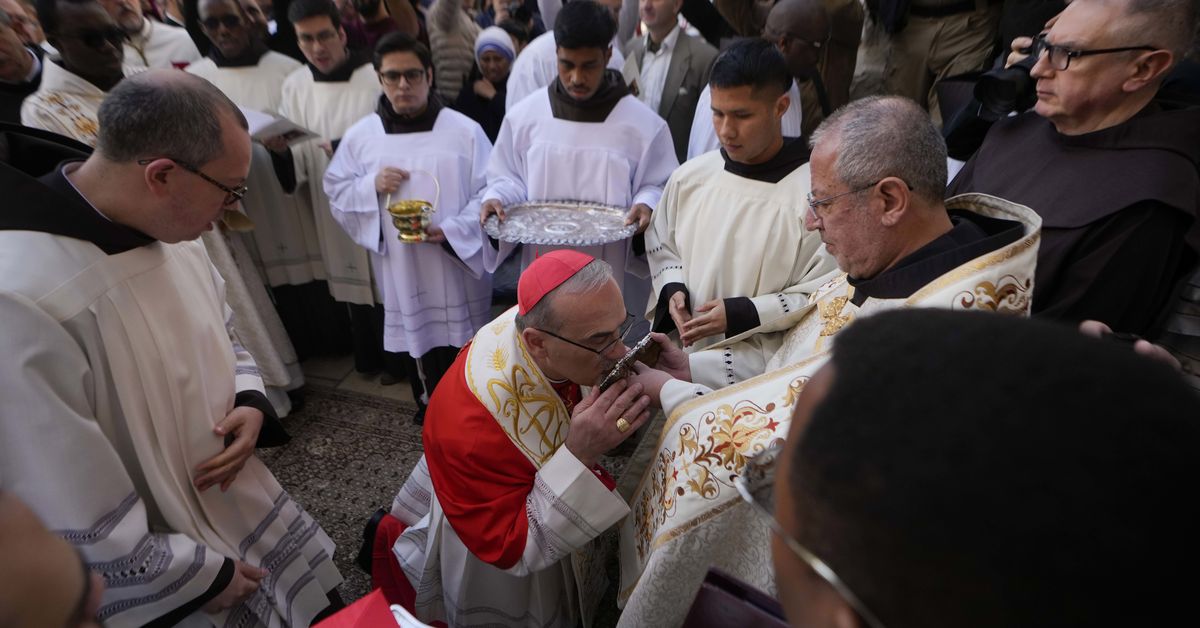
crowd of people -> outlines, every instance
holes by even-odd
[[[615,590],[620,626],[796,625],[801,626],[1123,625],[1179,621],[1195,578],[1197,508],[1185,495],[1200,477],[1200,220],[1200,3],[1180,0],[210,0],[0,0],[0,356],[0,552],[0,626],[341,625],[374,609],[373,625],[592,626]],[[304,398],[303,359],[348,355],[359,373],[411,387],[425,452],[390,504],[365,521],[363,548],[338,547],[254,453],[289,442],[285,419]],[[520,215],[563,202],[609,216],[623,236],[589,246],[550,245],[495,235]],[[342,599],[334,553],[357,555],[375,590],[361,601]],[[630,458],[617,476],[602,461],[618,451]]]

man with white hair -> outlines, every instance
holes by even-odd
[[[1040,252],[1033,315],[1074,322],[1095,318],[1118,330],[1144,335],[1153,332],[1177,282],[1200,254],[1200,232],[1195,214],[1200,207],[1200,109],[1179,107],[1154,98],[1165,76],[1188,52],[1194,41],[1197,10],[1193,0],[1074,0],[1057,18],[1050,29],[1034,41],[1032,76],[1037,82],[1037,103],[1032,111],[996,122],[981,147],[950,185],[949,193],[978,192],[1004,197],[1031,207],[1043,218],[1045,243]]]
[[[871,313],[898,308],[924,307],[1028,314],[1040,222],[1029,208],[985,195],[965,195],[943,201],[946,166],[946,145],[924,109],[904,97],[875,98],[851,102],[825,121],[813,135],[811,161],[812,183],[805,228],[818,232],[842,272],[819,288],[805,305],[784,318],[790,328],[764,374],[714,392],[686,381],[697,362],[666,344],[658,365],[681,379],[670,379],[665,371],[641,367],[636,378],[651,397],[659,400],[668,418],[659,446],[632,499],[633,512],[622,525],[621,561],[622,581],[618,600],[626,603],[622,626],[677,625],[711,565],[765,590],[775,589],[767,554],[770,532],[739,499],[732,481],[742,473],[747,456],[786,436],[792,408],[809,377],[827,360],[832,339],[842,328]],[[745,334],[724,341],[733,349]]]

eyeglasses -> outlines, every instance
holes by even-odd
[[[814,199],[812,192],[808,192],[807,197],[807,201],[810,211],[818,218],[825,218],[828,214],[827,210],[823,211],[821,208],[826,207],[830,207],[833,202],[842,197],[863,192],[872,188],[877,185],[882,179],[871,184],[839,194],[820,199]]]
[[[199,168],[186,162],[172,158],[166,157],[172,161],[182,169],[198,176],[207,182],[227,193],[222,206],[227,206],[242,200],[244,196],[248,191],[248,187],[244,185],[234,188],[225,185],[199,170]],[[137,160],[136,164],[145,166],[159,158]]]
[[[810,211],[819,219],[825,219],[829,214],[828,208],[831,207],[833,202],[842,197],[863,192],[875,187],[885,179],[880,179],[872,183],[862,187],[821,199],[814,199],[811,191],[807,193],[807,201]],[[914,188],[906,183],[906,187],[911,191]],[[827,208],[823,210],[820,208]]]
[[[826,46],[831,36],[831,33],[827,34],[823,40],[816,41],[797,36],[793,34],[785,32],[781,33],[772,29],[768,26],[763,29],[762,34],[763,38],[777,46],[781,46],[787,40],[793,40],[807,46],[819,51],[821,49]]]
[[[224,25],[227,29],[232,30],[241,26],[243,22],[240,16],[230,14],[219,16],[215,16],[204,19],[201,23],[206,30],[212,31],[216,31],[220,25]]]
[[[828,565],[805,547],[784,529],[772,513],[773,505],[770,494],[775,482],[775,472],[783,443],[777,442],[758,453],[747,457],[742,471],[734,480],[734,485],[740,496],[785,544],[793,553],[836,591],[871,628],[884,628],[884,624],[879,620]],[[755,497],[756,493],[769,495],[766,504]]]
[[[307,47],[316,43],[327,44],[339,37],[338,32],[331,30],[324,30],[314,35],[310,34],[301,34],[297,37],[299,45]]]
[[[632,328],[635,321],[635,315],[628,313],[625,321],[617,331],[617,338],[605,344],[602,348],[596,349],[566,338],[552,332],[538,328],[534,328],[539,331],[562,341],[600,356],[602,356],[616,343],[624,341],[626,337]]]
[[[1036,38],[1029,51],[1035,60],[1040,59],[1043,54],[1047,54],[1047,60],[1051,68],[1057,71],[1063,71],[1067,70],[1072,59],[1086,56],[1133,51],[1154,51],[1159,49],[1146,45],[1088,50],[1076,50],[1047,43],[1044,33]]]
[[[121,48],[125,42],[129,40],[129,35],[123,30],[115,26],[104,29],[94,29],[82,30],[73,34],[62,34],[61,37],[78,40],[94,50],[103,50],[105,44],[110,44],[117,48]]]
[[[409,85],[413,85],[425,78],[426,74],[426,70],[422,68],[399,71],[395,71],[379,72],[378,74],[382,82],[387,86],[394,87],[400,84],[401,79],[404,79]]]

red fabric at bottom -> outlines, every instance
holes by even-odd
[[[390,626],[395,626],[396,622],[392,615],[387,601],[380,590],[376,589],[369,594],[317,624],[317,628],[372,628]]]
[[[392,551],[393,545],[407,527],[403,522],[389,514],[381,519],[376,530],[372,551],[372,584],[380,590],[390,604],[398,604],[413,613],[415,605],[415,592]]]
[[[375,593],[382,593],[388,604],[398,604],[415,615],[415,591],[398,562],[392,550],[396,541],[407,528],[407,525],[389,514],[384,516],[379,522],[372,548],[372,583],[376,588]],[[438,628],[446,628],[446,623],[436,621],[428,624]]]

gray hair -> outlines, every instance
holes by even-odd
[[[244,129],[248,128],[247,121],[236,105],[217,88],[204,79],[173,70],[152,70],[123,79],[109,94],[99,108],[97,152],[110,162],[125,163],[140,159],[166,157],[199,166],[216,159],[224,150],[221,125],[221,114],[229,115]]]
[[[1119,21],[1113,31],[1129,37],[1138,37],[1127,42],[1114,43],[1113,46],[1132,45],[1156,45],[1171,52],[1174,57],[1173,63],[1177,63],[1191,52],[1196,44],[1198,13],[1196,0],[1123,0],[1121,4],[1127,17],[1132,19]],[[1152,41],[1144,41],[1148,33]]]
[[[525,314],[516,316],[515,325],[520,332],[528,328],[556,331],[562,327],[562,322],[555,314],[552,304],[560,296],[583,294],[597,290],[613,279],[613,268],[604,260],[594,259],[571,277],[549,292]]]
[[[947,182],[947,148],[943,138],[927,112],[913,101],[899,96],[874,96],[854,101],[840,108],[820,124],[812,135],[811,146],[815,148],[822,141],[836,141],[838,149],[835,171],[838,177],[851,189],[865,188],[886,177],[898,177],[907,183],[916,194],[930,202],[939,202],[944,199]]]

